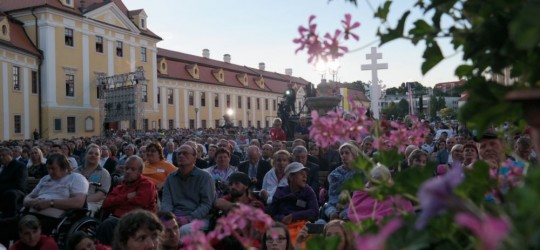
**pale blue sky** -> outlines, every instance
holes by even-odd
[[[257,68],[260,61],[264,62],[268,71],[283,73],[285,68],[293,68],[293,76],[298,76],[315,83],[320,82],[321,75],[315,70],[315,66],[307,63],[308,56],[305,52],[293,53],[298,46],[291,41],[298,36],[297,29],[299,25],[306,26],[310,15],[317,15],[316,21],[320,34],[328,32],[333,33],[335,29],[340,27],[344,14],[350,13],[355,21],[359,21],[362,25],[355,32],[360,35],[360,41],[349,41],[345,44],[352,50],[363,47],[377,39],[375,35],[380,21],[374,18],[366,0],[358,0],[358,7],[341,0],[334,0],[329,3],[325,0],[124,0],[124,3],[130,10],[144,8],[148,16],[148,27],[164,39],[158,43],[159,47],[201,56],[203,48],[209,48],[211,59],[222,60],[224,54],[230,54],[233,63]],[[396,86],[405,81],[418,81],[427,86],[432,86],[437,83],[457,80],[453,72],[461,60],[461,54],[456,55],[440,64],[423,77],[420,70],[423,45],[415,47],[406,41],[395,41],[384,45],[377,50],[384,54],[381,62],[389,64],[389,69],[379,71],[379,78],[388,87]],[[370,51],[369,47],[347,54],[340,60],[340,67],[337,80],[349,82],[357,80],[367,81],[371,80],[371,72],[360,70],[361,65],[368,63],[364,55]],[[394,26],[398,14],[414,5],[412,0],[394,1],[394,7],[390,14]],[[455,54],[449,45],[443,45],[443,55]],[[376,8],[383,1],[371,0],[372,5]],[[416,12],[412,17],[419,17]]]

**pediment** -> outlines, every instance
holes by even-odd
[[[94,20],[114,26],[132,31],[133,32],[140,32],[137,26],[122,12],[114,2],[111,2],[94,10],[90,11],[85,14],[85,17]]]

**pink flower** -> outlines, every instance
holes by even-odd
[[[348,48],[340,45],[339,39],[341,32],[340,30],[336,30],[333,37],[328,33],[323,37],[327,39],[327,41],[324,41],[325,51],[325,56],[328,56],[333,59],[337,59],[345,54],[342,54],[348,52]],[[339,52],[342,51],[343,53]]]
[[[357,235],[355,243],[356,243],[356,249],[369,250],[382,250],[386,248],[384,248],[386,239],[394,232],[401,227],[402,223],[402,219],[394,219],[386,224],[379,232],[378,234],[374,235]]]
[[[503,219],[487,215],[483,218],[479,218],[473,215],[466,213],[460,213],[455,216],[455,220],[457,224],[469,229],[470,231],[478,237],[482,245],[481,249],[489,250],[493,250],[497,249],[500,244],[504,239],[508,233],[509,227],[508,223]]]
[[[271,217],[263,212],[261,209],[256,208],[242,204],[240,204],[238,208],[235,208],[229,211],[227,215],[218,219],[215,229],[206,236],[210,240],[221,240],[229,236],[233,236],[245,247],[258,247],[260,244],[259,240],[266,229],[272,225],[273,221]]]
[[[305,49],[306,47],[309,56],[308,61],[310,64],[315,58],[315,63],[323,54],[324,50],[323,45],[320,40],[316,30],[317,25],[312,22],[316,17],[313,15],[311,15],[308,22],[308,27],[306,28],[301,25],[298,29],[299,34],[300,32],[300,37],[293,40],[294,43],[300,44],[300,47],[297,48],[295,52],[296,53]]]
[[[350,14],[345,14],[345,18],[342,22],[344,26],[344,32],[345,34],[344,39],[347,40],[349,39],[349,35],[350,36],[357,41],[359,40],[359,36],[351,32],[354,29],[359,27],[361,23],[357,22],[351,23],[352,18]]]
[[[199,220],[194,220],[192,223],[192,233],[188,235],[182,236],[180,240],[181,244],[185,247],[182,249],[191,250],[207,249],[209,250],[214,248],[210,245],[210,241],[203,232],[199,230],[203,225],[203,222]]]
[[[415,116],[411,116],[409,119],[411,123],[411,127],[407,127],[405,124],[401,124],[393,121],[390,124],[390,130],[375,140],[374,147],[380,149],[378,150],[383,150],[383,145],[386,147],[393,147],[397,148],[400,152],[404,152],[407,145],[421,145],[424,141],[424,136],[428,131],[424,124],[418,121],[418,120]]]

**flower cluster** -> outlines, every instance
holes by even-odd
[[[455,216],[455,221],[457,224],[469,229],[473,233],[477,236],[480,241],[481,245],[480,249],[490,250],[494,250],[498,248],[499,244],[504,240],[509,230],[509,226],[507,222],[503,219],[495,217],[488,215],[483,216],[480,218],[471,214],[467,213],[460,213]]]
[[[308,61],[309,63],[316,62],[321,59],[324,61],[334,60],[344,55],[344,53],[348,52],[348,48],[342,45],[341,39],[347,40],[352,38],[358,41],[360,37],[351,31],[361,26],[359,22],[352,22],[352,18],[350,14],[346,14],[344,20],[341,21],[343,25],[343,30],[336,29],[333,36],[329,33],[327,33],[323,36],[324,40],[320,38],[317,32],[317,25],[313,22],[316,17],[314,15],[310,16],[307,27],[300,26],[298,29],[300,36],[292,41],[300,45],[300,47],[296,49],[296,53],[305,49],[306,49],[309,56]]]
[[[200,231],[200,229],[203,225],[203,222],[199,220],[194,220],[192,223],[192,231],[190,235],[188,235],[181,237],[180,242],[184,247],[183,249],[190,250],[213,249],[208,240],[207,241],[207,237],[204,232]]]
[[[372,121],[369,120],[365,114],[366,112],[365,108],[361,107],[353,107],[350,115],[346,116],[343,110],[332,111],[323,116],[319,116],[317,112],[313,111],[311,115],[312,117],[312,125],[310,128],[310,137],[314,139],[321,147],[325,148],[338,142],[341,142],[353,139],[359,142],[362,140],[362,136],[368,134],[372,126]]]
[[[401,152],[405,152],[406,145],[421,145],[424,141],[424,136],[429,132],[427,127],[422,123],[418,119],[416,116],[412,116],[408,119],[410,119],[411,126],[409,128],[406,124],[402,124],[394,121],[391,122],[390,130],[377,138],[374,143],[374,147],[380,149],[385,147],[396,148]]]

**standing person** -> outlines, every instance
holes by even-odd
[[[26,165],[12,158],[12,151],[8,148],[4,147],[0,147],[0,202],[0,211],[2,212],[1,216],[5,218],[8,217],[12,217],[16,215],[21,201],[25,194],[27,176],[28,176]]]
[[[270,134],[272,142],[273,141],[287,141],[285,132],[282,128],[282,121],[280,118],[276,118],[273,122],[273,126],[270,130]]]
[[[81,174],[86,178],[90,184],[88,188],[88,195],[86,200],[88,205],[88,209],[93,213],[99,210],[102,204],[102,203],[110,189],[111,182],[111,178],[109,172],[99,164],[101,152],[99,146],[95,144],[90,144],[87,148],[85,160],[84,165],[83,165],[74,171]]]
[[[280,150],[274,154],[272,161],[273,168],[267,172],[263,179],[261,194],[261,198],[268,204],[272,204],[272,199],[278,187],[287,186],[288,184],[287,178],[285,175],[285,169],[291,161],[291,156],[289,152],[284,150]]]
[[[170,212],[174,213],[180,226],[180,234],[185,235],[191,233],[192,222],[195,218],[201,220],[206,224],[199,230],[206,230],[209,222],[208,217],[209,212],[215,200],[215,186],[212,176],[207,172],[195,167],[196,155],[196,148],[185,144],[178,148],[177,154],[178,170],[166,178],[163,188],[163,195],[161,205],[161,211]]]
[[[8,250],[57,250],[59,249],[55,241],[52,237],[45,235],[41,234],[41,226],[40,222],[38,218],[32,215],[26,215],[21,218],[18,224],[18,228],[19,240],[14,243]]]
[[[160,246],[159,242],[159,238],[163,231],[163,227],[156,215],[145,210],[135,210],[125,215],[119,222],[115,230],[113,246],[113,250],[158,250]]]

